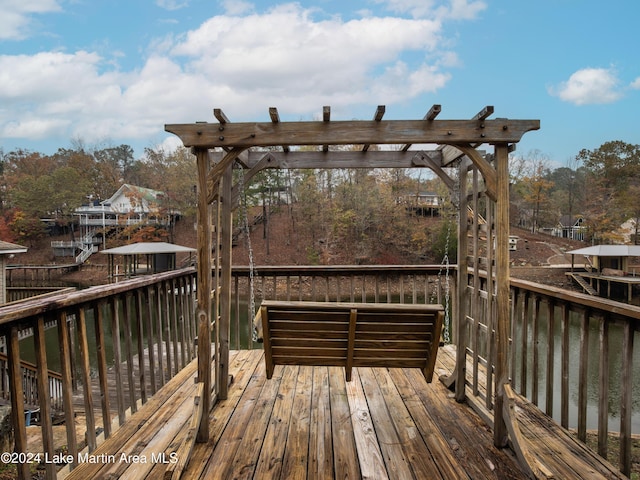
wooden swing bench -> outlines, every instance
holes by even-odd
[[[402,304],[306,302],[264,300],[253,322],[264,342],[266,373],[268,380],[272,377],[276,365],[337,366],[345,368],[346,379],[350,382],[352,367],[420,368],[428,383],[432,378],[443,324],[444,310],[442,305],[430,304],[426,305]]]

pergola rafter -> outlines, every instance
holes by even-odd
[[[219,399],[226,399],[227,389],[231,284],[231,211],[237,206],[238,184],[233,191],[232,178],[233,163],[239,163],[245,170],[244,183],[263,168],[431,168],[452,191],[457,183],[444,169],[458,169],[460,221],[458,231],[458,274],[464,276],[457,283],[458,324],[466,322],[467,268],[470,264],[467,249],[470,237],[476,250],[480,239],[480,229],[475,226],[470,235],[467,211],[467,180],[469,171],[473,171],[473,199],[485,194],[489,197],[487,228],[482,235],[486,238],[487,260],[487,292],[495,292],[495,300],[489,298],[484,316],[495,316],[495,374],[494,443],[505,447],[508,435],[508,413],[504,406],[505,386],[508,382],[507,358],[509,330],[509,262],[508,239],[509,198],[508,153],[526,132],[539,129],[540,120],[489,119],[495,109],[488,105],[469,120],[437,120],[442,108],[435,104],[421,120],[383,120],[385,106],[378,106],[372,120],[331,121],[331,109],[324,106],[321,121],[282,122],[276,108],[269,109],[270,122],[234,123],[218,108],[213,111],[218,123],[170,124],[164,128],[178,136],[186,147],[192,147],[197,159],[199,179],[198,206],[198,300],[199,338],[210,338],[212,322],[211,275],[212,232],[210,204],[216,201],[218,210],[216,262],[221,271],[216,306],[219,311],[216,340],[216,393]],[[211,343],[203,341],[198,344],[199,380],[205,383],[205,392],[210,392],[211,364]],[[464,400],[465,384],[464,339],[458,339],[458,371],[452,376],[458,401]],[[203,417],[198,434],[198,441],[208,440],[208,419]],[[332,150],[331,146],[362,145],[361,151]],[[494,153],[488,157],[477,149],[482,145],[494,146]],[[479,282],[479,261],[473,267],[474,282]],[[438,144],[436,150],[425,150],[420,146]],[[259,151],[260,147],[280,147],[275,151]],[[396,148],[374,149],[374,145],[392,145]],[[207,411],[211,401],[210,395],[204,401]],[[318,147],[317,152],[298,147]],[[481,191],[479,173],[485,183]]]

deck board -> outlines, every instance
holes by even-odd
[[[335,367],[277,366],[271,380],[266,380],[263,351],[232,351],[230,359],[231,380],[228,398],[218,402],[210,413],[210,440],[206,443],[196,445],[182,478],[194,480],[216,478],[261,479],[325,479],[348,478],[381,479],[522,479],[526,477],[511,450],[494,448],[492,432],[467,404],[459,404],[439,381],[427,384],[419,369],[354,368],[352,382],[346,382],[343,369]],[[168,460],[185,436],[193,405],[195,367],[192,363],[136,413],[93,453],[136,453],[149,459],[150,452],[164,452]],[[100,465],[81,464],[68,478],[163,478],[167,463],[127,464],[117,461]],[[442,373],[447,366],[448,351],[440,354],[436,372]]]

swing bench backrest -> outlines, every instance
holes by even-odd
[[[254,320],[259,332],[261,325],[264,344],[267,379],[271,378],[276,365],[340,366],[345,368],[346,378],[350,382],[352,367],[375,367],[420,368],[428,383],[432,379],[442,328],[444,313],[443,305],[423,305],[272,301],[264,300]]]

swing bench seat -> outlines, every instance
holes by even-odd
[[[276,365],[337,366],[345,368],[346,379],[350,382],[352,367],[420,368],[427,381],[431,383],[443,324],[444,310],[442,305],[431,304],[427,305],[277,301],[264,300],[253,322],[264,342],[266,375],[269,380],[272,376]]]

